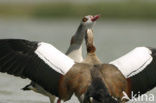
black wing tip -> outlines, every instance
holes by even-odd
[[[32,50],[33,51],[34,49],[35,51],[38,46],[38,43],[40,42],[35,41],[31,41],[24,39],[0,39],[0,46],[7,45],[9,46],[7,47],[11,47],[13,50],[17,51],[15,50],[20,51],[22,51],[27,50],[25,51],[29,50]]]

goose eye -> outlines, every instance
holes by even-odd
[[[82,21],[85,22],[89,19],[86,18],[83,18]]]

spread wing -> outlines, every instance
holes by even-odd
[[[52,67],[48,64],[35,53],[35,52],[39,47],[39,42],[33,42],[25,40],[15,39],[6,39],[4,40],[0,40],[0,72],[7,73],[12,75],[19,76],[23,78],[28,78],[42,86],[44,89],[53,94],[57,96],[58,85],[59,79],[61,74],[52,69]],[[59,58],[58,58],[58,59],[62,60]],[[63,62],[62,65],[64,65]],[[54,65],[56,64],[55,62]],[[50,52],[52,52],[51,50]],[[54,54],[55,56],[55,53]]]
[[[140,72],[131,77],[127,78],[129,79],[129,83],[131,86],[131,92],[132,90],[134,95],[139,93],[142,94],[143,94],[152,89],[156,86],[156,76],[155,78],[156,74],[156,49],[154,48],[149,48],[152,53],[151,54],[152,58],[153,58],[151,62]]]
[[[35,54],[34,55],[34,51],[35,51],[37,47],[37,43],[35,42],[31,42],[24,40],[14,40],[16,39],[12,40],[11,39],[9,40],[0,40],[0,72],[4,72],[5,74],[5,72],[16,76],[20,76],[24,78],[28,76],[27,75],[25,71],[30,69],[30,71],[32,67],[33,69],[33,63],[37,58]],[[31,65],[28,65],[29,64]]]
[[[155,48],[145,47],[138,47],[131,51],[127,54],[123,56],[118,59],[111,62],[110,63],[116,66],[124,75],[127,79],[129,83],[128,82],[131,91],[132,91],[134,95],[140,93],[138,94],[143,94],[152,89],[156,86],[156,76],[155,78],[156,72],[156,50]]]

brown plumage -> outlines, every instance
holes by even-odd
[[[122,74],[115,66],[108,64],[102,64],[100,71],[102,75],[101,76],[102,80],[103,78],[104,84],[105,84],[107,88],[109,93],[110,93],[110,95],[116,98],[120,101],[122,101],[122,97],[124,96],[123,93],[123,91],[126,92],[127,82],[125,78]],[[124,99],[123,101],[125,101]]]
[[[92,67],[93,66],[88,64],[82,63],[78,63],[74,65],[66,75],[61,78],[59,85],[59,92],[60,96],[59,94],[60,99],[64,100],[65,101],[70,99],[73,94],[74,92],[79,99],[80,97],[80,96],[86,92],[87,88],[90,84],[91,80],[90,70]]]

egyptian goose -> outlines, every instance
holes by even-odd
[[[84,16],[76,32],[72,37],[71,40],[70,45],[66,53],[66,55],[67,55],[72,58],[75,62],[81,62],[83,60],[82,53],[82,45],[84,37],[86,33],[85,33],[87,29],[92,29],[92,28],[95,23],[95,22],[99,17],[99,15],[91,16],[93,15],[87,15],[89,16]],[[36,83],[35,82],[31,82],[31,83],[24,87],[23,90],[32,90],[34,91],[42,94],[49,97],[51,103],[53,103],[55,99],[55,97],[45,90],[40,86]]]
[[[118,101],[122,101],[124,103],[125,101],[126,100],[121,98],[124,96],[123,91],[126,91],[127,83],[126,79],[125,78],[121,72],[114,66],[110,64],[102,64],[100,60],[98,58],[95,53],[96,48],[95,47],[93,44],[93,34],[92,30],[89,30],[88,28],[87,33],[85,38],[86,42],[87,52],[87,56],[82,63],[77,64],[76,63],[74,67],[70,69],[68,73],[64,76],[62,78],[60,81],[60,98],[62,98],[64,101],[69,100],[73,93],[76,95],[81,103],[88,103],[90,99],[87,97],[92,96],[95,98],[94,95],[88,95],[93,90],[90,90],[90,86],[92,86],[92,82],[94,82],[98,79],[95,77],[98,77],[100,81],[101,80],[103,85],[108,89],[108,93],[112,99],[112,96],[118,99]],[[114,101],[116,101],[115,99]],[[107,103],[109,103],[108,101]]]
[[[84,98],[84,94],[86,93],[88,88],[91,84],[91,80],[96,80],[94,73],[98,72],[98,78],[102,81],[103,85],[107,88],[109,95],[114,97],[120,100],[121,102],[123,95],[124,90],[127,94],[128,93],[126,89],[128,83],[127,82],[125,78],[118,69],[119,67],[115,66],[114,67],[115,63],[109,64],[98,64],[94,65],[90,63],[77,63],[75,64],[73,60],[63,54],[54,47],[52,45],[42,42],[32,42],[25,40],[10,39],[8,40],[0,40],[0,72],[6,72],[13,75],[22,77],[23,78],[28,78],[34,81],[38,84],[42,86],[45,90],[54,95],[55,95],[64,100],[69,100],[74,92],[81,102],[83,102]],[[154,55],[154,48],[152,54]],[[92,98],[96,99],[95,97]]]

